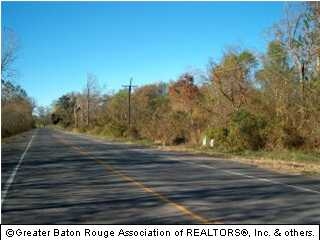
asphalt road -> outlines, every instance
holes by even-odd
[[[162,151],[129,145],[104,142],[86,137],[69,134],[47,129],[37,129],[10,139],[8,143],[2,145],[2,224],[160,224],[200,224],[204,223],[269,224],[320,224],[320,178],[315,177],[293,176],[275,173],[228,160],[218,159],[206,156]]]

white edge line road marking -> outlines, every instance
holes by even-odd
[[[289,187],[302,191],[315,193],[320,194],[320,191],[314,190],[309,188],[301,187],[295,185],[284,183],[277,181],[265,178],[261,178],[250,175],[237,172],[229,170],[219,169],[215,167],[203,164],[198,164],[191,162],[187,162],[180,160],[177,161],[185,162],[184,163],[198,166],[206,168],[209,168],[219,170],[223,172],[227,173],[231,175],[235,175],[242,176],[247,178],[254,179],[261,181],[285,186]]]
[[[26,154],[30,147],[35,136],[37,132],[35,132],[32,136],[29,142],[21,156],[18,163],[17,164],[11,174],[4,187],[4,191],[2,195],[2,197],[1,206],[2,206],[5,200],[7,194],[13,182],[17,172]]]
[[[261,178],[250,175],[237,172],[229,170],[219,169],[215,167],[203,164],[199,164],[194,162],[190,162],[183,160],[175,159],[175,161],[178,161],[187,164],[195,165],[201,167],[215,169],[227,173],[231,175],[236,175],[241,176],[252,179],[255,179],[259,181],[272,183],[274,184],[281,185],[296,189],[297,190],[319,194],[320,194],[320,191],[314,190],[309,188],[297,186],[295,185],[284,183],[277,181],[265,178]],[[102,140],[91,138],[90,136],[75,134],[76,133],[71,133],[60,131],[63,133],[69,134],[75,136],[96,142],[104,144],[113,144],[111,143],[107,143]],[[143,150],[133,149],[129,151],[144,152]]]

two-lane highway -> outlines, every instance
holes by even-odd
[[[236,223],[240,224],[251,223],[287,223],[307,224],[320,222],[320,179],[315,177],[292,176],[279,174],[231,161],[199,155],[158,151],[137,146],[104,142],[92,138],[46,129],[40,129],[25,133],[23,138],[17,137],[15,141],[2,145],[2,223],[7,224],[91,224],[95,223],[108,224],[159,224]]]

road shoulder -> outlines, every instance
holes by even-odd
[[[144,144],[144,142],[121,139],[111,139],[100,136],[87,133],[79,133],[62,129],[52,128],[55,130],[60,131],[66,133],[88,138],[102,142],[108,143],[112,142],[113,143],[127,144],[128,146],[137,145],[146,148],[156,149],[161,151],[170,152],[179,152],[205,156],[227,161],[239,162],[248,165],[267,170],[272,171],[279,173],[293,175],[297,175],[320,176],[320,157],[318,161],[302,161],[299,159],[296,160],[292,159],[282,159],[275,157],[255,156],[259,154],[250,153],[245,156],[242,154],[226,153],[216,152],[211,149],[189,146],[182,145],[174,146],[161,146],[153,144]]]

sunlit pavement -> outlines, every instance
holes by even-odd
[[[188,224],[217,223],[308,224],[320,222],[320,178],[314,177],[294,176],[279,174],[223,159],[215,159],[207,156],[161,151],[130,145],[101,142],[92,138],[63,133],[48,129],[39,129],[20,135],[2,146],[2,224],[96,224]],[[34,138],[20,165],[4,198],[4,191],[8,185],[8,180],[16,167],[22,154],[34,134]]]

